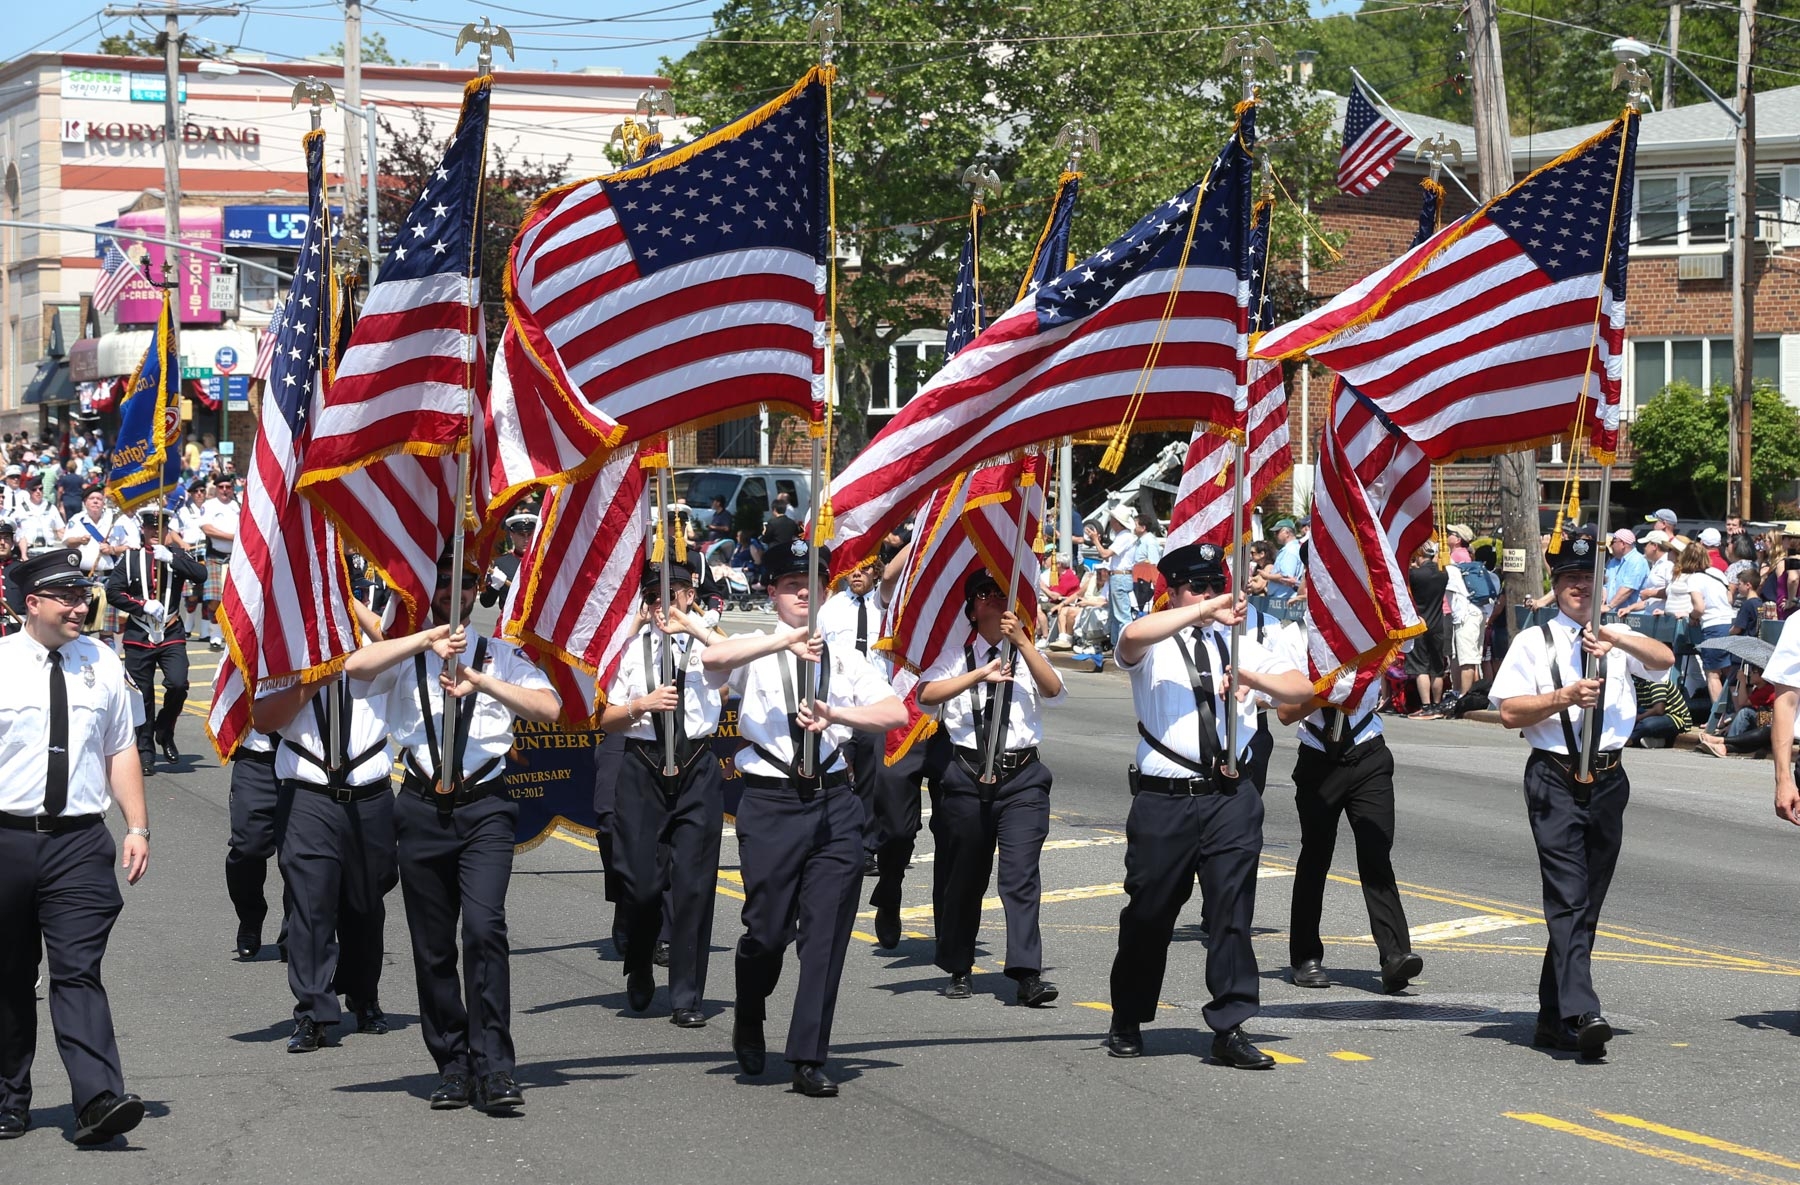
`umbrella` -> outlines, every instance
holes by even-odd
[[[1701,641],[1697,648],[1723,651],[1755,667],[1766,668],[1774,650],[1774,645],[1757,637],[1746,635],[1734,635]]]

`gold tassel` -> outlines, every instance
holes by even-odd
[[[674,559],[676,563],[684,565],[687,563],[687,548],[684,530],[676,529],[672,522],[670,530],[674,545]]]
[[[1552,555],[1559,553],[1563,542],[1564,512],[1560,507],[1545,551]]]
[[[1100,463],[1101,468],[1110,473],[1117,473],[1123,463],[1129,434],[1128,430],[1122,426],[1113,435]]]
[[[654,565],[661,565],[665,552],[665,544],[663,524],[659,521],[656,525],[650,556],[650,563]]]
[[[1579,526],[1581,519],[1582,510],[1580,500],[1580,490],[1578,480],[1571,480],[1569,498],[1567,509],[1567,517],[1570,522]]]
[[[816,439],[823,438],[826,433],[826,426],[823,420],[809,421],[809,437]]]
[[[818,512],[815,519],[814,546],[824,546],[831,538],[835,530],[834,515],[828,488],[820,493]]]

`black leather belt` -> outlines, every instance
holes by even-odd
[[[795,790],[801,792],[809,792],[846,786],[850,780],[850,771],[846,766],[833,771],[825,772],[805,780],[782,777],[770,777],[743,773],[740,778],[746,787],[763,790]]]
[[[1547,750],[1534,748],[1531,755],[1544,758],[1556,766],[1573,779],[1577,767],[1577,759]],[[1591,772],[1598,773],[1610,772],[1619,767],[1621,755],[1617,749],[1594,754],[1590,766]]]
[[[60,815],[56,816],[44,815],[29,816],[0,812],[0,828],[12,830],[29,831],[44,834],[56,834],[99,824],[104,818],[104,814]]]
[[[275,762],[275,754],[273,750],[266,751],[252,750],[240,746],[233,756],[233,761],[245,761],[272,767]]]
[[[373,783],[362,786],[335,787],[294,779],[285,779],[279,784],[282,790],[302,789],[325,796],[342,805],[371,799],[383,794],[392,794],[389,779],[384,778]]]
[[[1139,773],[1134,781],[1137,790],[1173,796],[1191,797],[1228,794],[1235,792],[1237,786],[1236,782],[1221,777],[1217,779],[1197,776],[1183,778],[1165,777]]]
[[[1302,744],[1300,748],[1301,755],[1310,754],[1344,767],[1354,766],[1377,749],[1385,746],[1385,734],[1378,734],[1364,741],[1345,749],[1335,756],[1328,750]]]
[[[625,749],[634,753],[646,764],[652,774],[660,780],[681,782],[692,771],[698,758],[711,753],[711,746],[704,742],[693,743],[685,757],[680,756],[680,744],[677,745],[677,774],[665,775],[663,771],[666,754],[665,741],[628,737],[624,741]]]
[[[475,785],[462,787],[448,795],[441,795],[436,792],[436,783],[419,777],[409,770],[404,774],[402,786],[403,791],[434,805],[453,808],[466,805],[503,791],[505,782],[504,776],[493,778]]]
[[[994,774],[1008,777],[1039,760],[1039,749],[1032,746],[996,753],[994,764]],[[984,766],[984,756],[982,751],[976,748],[956,747],[956,755],[970,770],[979,773]]]

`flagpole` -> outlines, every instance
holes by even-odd
[[[1037,482],[1032,466],[1034,455],[1028,451],[1022,459],[1023,465],[1016,491],[1019,502],[1015,516],[1015,528],[1007,589],[1006,610],[1016,612],[1019,583],[1026,545],[1026,527],[1029,503],[1029,489]],[[981,782],[992,785],[995,781],[994,767],[1004,735],[1001,713],[997,710],[990,710],[985,741]],[[1004,667],[1011,667],[1016,649],[1010,638],[1003,638],[1000,660]],[[994,708],[1006,697],[995,697]]]
[[[451,631],[462,626],[461,600],[464,579],[465,539],[464,525],[469,512],[475,388],[475,335],[479,328],[476,277],[467,273],[480,268],[482,262],[475,258],[464,270],[466,320],[463,338],[463,361],[465,369],[465,435],[457,455],[456,504],[452,525]],[[454,698],[446,691],[441,695],[440,744],[435,792],[439,795],[451,795],[460,776],[460,768],[446,771],[445,764],[455,760],[457,717]],[[507,30],[489,24],[485,15],[480,27],[466,26],[458,36],[457,50],[472,39],[478,46],[477,80],[492,74],[492,46],[499,41],[515,57]],[[476,166],[476,220],[479,227],[480,187],[485,178],[485,145]],[[453,654],[445,660],[444,672],[451,684],[456,681],[460,667],[459,656]]]
[[[1233,485],[1231,594],[1234,605],[1247,594],[1245,524],[1247,489],[1247,428],[1234,443],[1233,454],[1234,479]],[[1238,34],[1228,44],[1224,56],[1227,63],[1234,57],[1241,61],[1243,100],[1247,103],[1255,99],[1255,63],[1258,56],[1275,60],[1275,50],[1267,37],[1256,38],[1248,34]],[[1226,719],[1226,751],[1221,773],[1227,778],[1235,781],[1239,775],[1238,764],[1239,715],[1228,699],[1221,706]],[[1230,632],[1229,657],[1233,681],[1239,666],[1244,624],[1240,616]],[[1244,380],[1243,369],[1248,359],[1240,359],[1239,382]],[[1234,682],[1226,695],[1235,697],[1236,690]],[[1247,235],[1250,229],[1246,225],[1241,232]]]
[[[1380,104],[1399,127],[1415,140],[1421,139],[1401,117],[1397,111],[1355,68],[1351,66],[1350,71],[1354,80],[1363,87],[1376,102]],[[1456,173],[1451,171],[1450,175],[1462,192],[1478,207],[1481,203]]]

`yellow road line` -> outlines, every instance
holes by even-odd
[[[1277,1065],[1298,1065],[1305,1064],[1305,1059],[1297,1056],[1270,1049],[1262,1049]]]
[[[1364,1062],[1374,1060],[1371,1056],[1353,1051],[1344,1050],[1332,1052],[1328,1055],[1334,1059],[1347,1062]]]
[[[1454,919],[1413,927],[1410,932],[1412,940],[1416,943],[1433,943],[1526,925],[1540,924],[1538,920],[1514,915],[1478,914],[1469,917]],[[1365,936],[1367,941],[1374,941],[1371,935]]]
[[[1685,1167],[1717,1174],[1755,1185],[1793,1185],[1792,1180],[1772,1176],[1724,1163],[1661,1147],[1605,1131],[1536,1113],[1505,1112],[1505,1117],[1547,1129],[1577,1136],[1598,1143]]]
[[[1595,1110],[1596,1116],[1609,1122],[1654,1133],[1669,1138],[1705,1147],[1714,1150],[1789,1169],[1800,1170],[1800,1161],[1791,1160],[1756,1148],[1730,1142],[1683,1129],[1666,1126],[1632,1116]]]
[[[1116,846],[1125,844],[1126,840],[1123,836],[1107,836],[1098,838],[1055,840],[1044,842],[1042,851],[1053,851],[1105,846]],[[912,859],[913,864],[925,864],[934,862],[935,851],[915,855]]]

